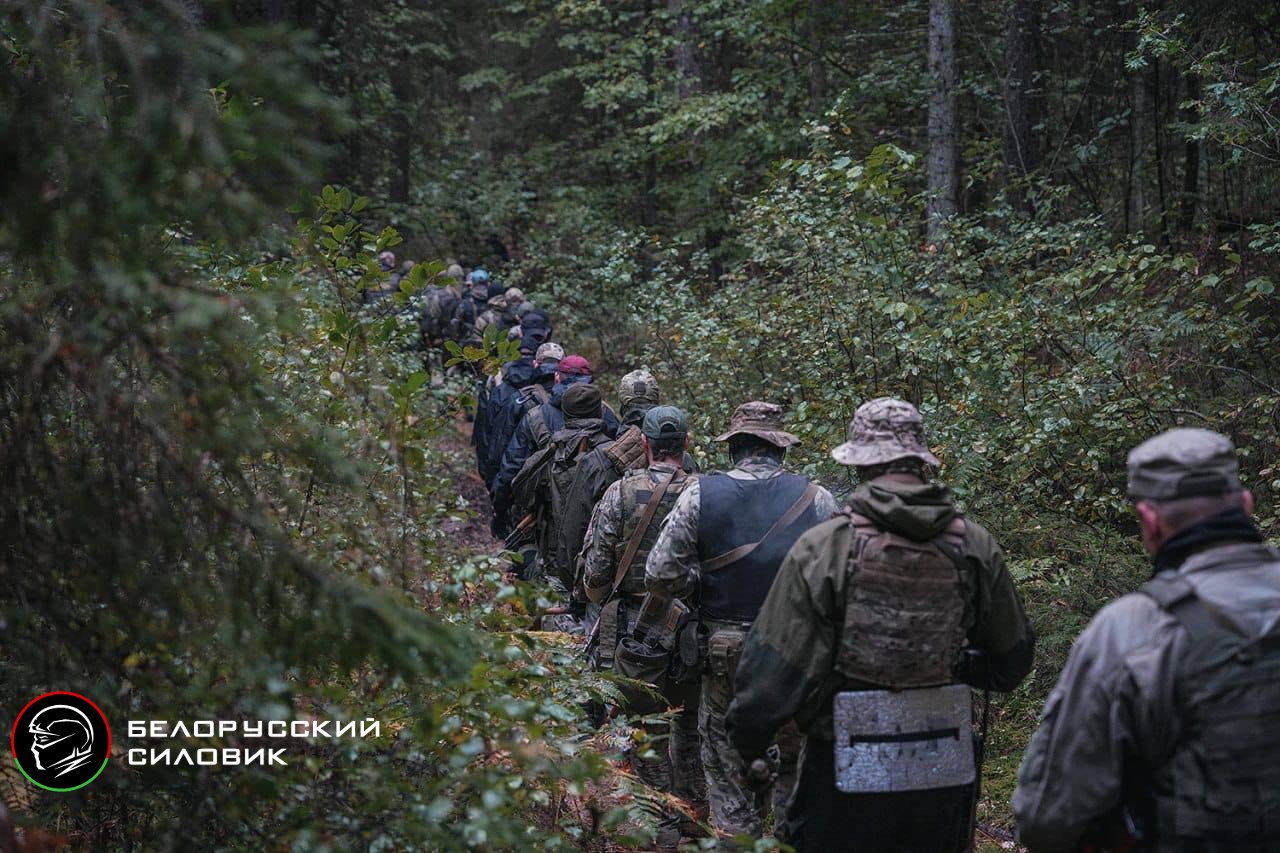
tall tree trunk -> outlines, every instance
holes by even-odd
[[[411,112],[413,105],[413,86],[410,78],[411,68],[407,60],[401,60],[391,72],[390,79],[395,106],[392,116],[392,167],[390,171],[389,199],[393,202],[406,204],[409,200],[411,177],[413,140]]]
[[[1179,229],[1182,235],[1188,235],[1194,228],[1196,212],[1200,197],[1201,145],[1198,139],[1188,137],[1185,141],[1184,161],[1185,161],[1183,187],[1179,220]],[[1185,101],[1194,101],[1200,97],[1200,84],[1198,76],[1188,73],[1184,78],[1185,86]],[[1192,123],[1196,121],[1197,115],[1194,106],[1183,110],[1183,123]]]
[[[959,183],[958,174],[958,140],[956,106],[955,23],[956,0],[930,0],[928,36],[928,59],[932,85],[928,113],[928,145],[927,168],[928,195],[926,231],[928,243],[937,245],[944,236],[947,220],[956,213]]]
[[[701,71],[698,57],[696,41],[689,13],[683,0],[667,0],[667,10],[670,16],[675,40],[672,59],[677,73],[677,95],[682,100],[697,92],[701,86]]]
[[[1006,75],[1004,98],[1006,117],[1004,144],[1004,159],[1008,180],[1012,187],[1010,195],[1015,207],[1030,213],[1034,212],[1025,181],[1028,174],[1038,166],[1040,157],[1039,144],[1033,131],[1036,122],[1034,92],[1035,53],[1039,28],[1039,0],[1012,0],[1006,36]]]
[[[1128,206],[1126,213],[1126,232],[1144,234],[1146,222],[1145,165],[1148,130],[1148,113],[1145,68],[1133,71],[1130,80],[1130,149]]]

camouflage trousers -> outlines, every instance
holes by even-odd
[[[729,836],[745,835],[760,838],[767,813],[772,809],[775,823],[781,823],[794,788],[802,736],[792,721],[778,735],[780,765],[777,779],[769,790],[755,794],[742,783],[744,763],[726,734],[725,717],[733,695],[733,684],[729,679],[709,672],[703,676],[699,726],[711,821],[717,830]]]
[[[653,722],[644,726],[650,749],[641,752],[653,752],[648,757],[638,754],[632,756],[632,763],[637,775],[644,783],[657,790],[671,793],[689,802],[697,810],[707,802],[707,792],[701,757],[698,719],[699,691],[695,683],[678,690],[666,698],[675,707],[679,707],[672,722]],[[681,813],[675,809],[667,809],[659,820],[657,842],[659,847],[674,847],[680,838]]]

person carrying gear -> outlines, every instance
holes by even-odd
[[[487,273],[485,273],[486,283],[473,281],[468,291],[460,300],[451,319],[450,328],[450,338],[464,345],[479,345],[482,341],[476,330],[476,320],[488,298]]]
[[[558,557],[564,564],[576,568],[592,512],[608,487],[629,471],[643,469],[646,464],[641,424],[646,413],[660,403],[661,395],[657,381],[648,370],[641,369],[626,374],[619,384],[619,399],[622,409],[621,423],[625,428],[614,441],[594,449],[580,461],[577,475],[564,506]],[[682,454],[681,466],[686,473],[696,473],[696,462],[687,454]],[[575,586],[575,592],[580,595],[581,591]]]
[[[477,410],[473,428],[473,440],[477,461],[477,469],[488,490],[501,462],[500,455],[495,453],[494,430],[512,398],[516,396],[518,388],[526,387],[533,382],[536,369],[535,356],[539,344],[532,338],[525,338],[521,343],[517,359],[502,366],[500,373],[495,377],[488,377],[477,397]]]
[[[495,466],[494,474],[486,484],[492,495],[496,476],[506,449],[520,421],[524,415],[549,401],[560,361],[564,356],[564,349],[557,343],[542,343],[536,347],[532,369],[526,377],[524,370],[510,371],[491,399],[491,417],[487,453]],[[526,337],[522,342],[522,350],[537,339]]]
[[[712,822],[722,834],[760,837],[765,807],[741,780],[742,763],[725,732],[725,715],[733,695],[734,675],[748,629],[755,619],[787,551],[803,532],[832,516],[838,507],[827,489],[783,468],[786,449],[800,440],[782,429],[782,408],[776,404],[754,401],[737,406],[729,430],[715,440],[728,443],[733,468],[728,472],[702,476],[686,487],[666,520],[646,563],[646,588],[656,596],[698,601],[699,618],[709,634],[708,665],[701,687],[700,735]],[[776,812],[789,793],[789,778],[783,778],[773,787],[772,798]],[[794,766],[797,738],[786,732],[783,737],[788,770]]]
[[[1280,849],[1280,738],[1275,727],[1280,706],[1280,552],[1266,544],[1253,519],[1254,499],[1240,483],[1236,450],[1229,437],[1204,429],[1178,428],[1140,443],[1128,456],[1128,494],[1134,506],[1143,545],[1154,561],[1152,578],[1140,588],[1103,607],[1076,640],[1024,757],[1012,803],[1022,843],[1032,850],[1135,849],[1170,851],[1272,851]]]
[[[929,467],[940,464],[924,443],[921,417],[913,405],[891,398],[877,398],[858,407],[845,442],[831,453],[838,462],[855,467],[861,484],[842,513],[802,535],[788,554],[750,634],[737,673],[735,698],[728,714],[729,737],[743,759],[758,770],[778,727],[794,719],[806,737],[799,777],[780,833],[800,851],[961,851],[970,846],[980,761],[972,738],[970,685],[1007,692],[1030,670],[1035,639],[1000,550],[986,529],[957,512],[947,486],[928,480]]]
[[[569,571],[556,560],[554,546],[562,502],[571,483],[577,463],[587,451],[609,440],[599,388],[589,383],[574,383],[565,390],[560,401],[564,424],[552,434],[545,447],[529,457],[512,484],[520,511],[534,515],[540,575],[545,577],[560,598],[568,603],[572,579]],[[575,624],[561,626],[567,630],[579,630],[576,619],[581,616],[575,607],[570,614]]]
[[[504,317],[508,304],[508,299],[502,286],[496,282],[490,282],[486,291],[486,304],[484,308],[475,320],[475,328],[478,335],[482,338],[486,329],[493,325],[504,333],[508,326],[505,321]]]
[[[685,415],[676,407],[653,405],[646,410],[638,427],[645,462],[609,485],[592,513],[581,556],[585,594],[593,603],[604,605],[597,627],[592,629],[597,641],[593,664],[600,669],[612,669],[615,652],[624,635],[635,634],[644,598],[644,566],[661,524],[689,479],[681,465],[689,439]],[[697,728],[698,710],[698,684],[691,679],[681,684],[653,686],[664,689],[662,707],[678,707],[674,727],[667,720],[643,726],[652,743],[653,757],[632,756],[632,763],[640,779],[655,789],[676,794],[697,805],[706,799]],[[670,808],[663,812],[656,841],[658,850],[675,850],[680,838],[680,812]],[[641,713],[643,709],[627,708],[629,713]]]
[[[400,275],[395,269],[396,259],[392,252],[383,250],[378,256],[379,269],[388,276],[376,287],[370,288],[361,291],[361,303],[366,306],[378,305],[392,296],[398,291],[401,279]],[[380,310],[387,311],[386,306],[380,306]]]
[[[565,425],[565,414],[561,408],[563,394],[574,384],[592,382],[592,369],[590,363],[580,355],[569,355],[560,360],[554,375],[554,382],[549,399],[522,417],[503,452],[502,461],[493,486],[493,519],[491,530],[496,537],[505,538],[511,531],[514,520],[510,518],[513,500],[512,486],[516,476],[521,471],[529,457],[547,445],[552,435]],[[603,415],[609,436],[615,435],[619,425],[611,410],[604,406]]]

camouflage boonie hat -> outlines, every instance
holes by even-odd
[[[1241,490],[1236,450],[1231,440],[1225,436],[1209,430],[1196,428],[1179,428],[1164,432],[1140,444],[1128,455],[1128,495],[1135,500],[1163,500],[1220,494]]]
[[[734,411],[728,431],[713,439],[718,442],[725,442],[737,435],[755,435],[783,449],[801,441],[797,436],[783,430],[783,408],[777,404],[759,401],[751,401],[739,405]]]
[[[553,342],[547,342],[540,345],[535,353],[535,359],[540,363],[552,361],[558,362],[565,357],[565,352],[563,348],[560,344]]]
[[[619,398],[623,408],[630,408],[642,403],[656,405],[660,404],[660,393],[656,380],[648,370],[640,369],[627,374],[620,380],[619,391]]]
[[[936,467],[941,463],[928,448],[923,439],[923,421],[918,409],[906,402],[895,398],[881,397],[862,404],[856,411],[847,433],[848,441],[836,447],[831,453],[834,459],[843,464],[862,467],[884,464],[904,458],[916,458]]]

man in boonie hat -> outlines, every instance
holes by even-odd
[[[981,526],[960,516],[945,485],[930,481],[929,469],[940,464],[924,440],[922,417],[912,404],[893,398],[879,398],[860,405],[834,458],[856,468],[861,482],[845,512],[803,534],[785,559],[747,641],[727,722],[729,736],[744,762],[759,768],[779,728],[794,718],[806,738],[797,784],[779,835],[798,850],[961,851],[971,845],[975,755],[968,734],[971,702],[964,683],[997,690],[1012,690],[1031,668],[1034,638],[997,544]],[[929,738],[924,731],[911,749],[853,751],[881,737],[886,744],[920,729],[909,703],[928,701],[934,731],[955,727],[961,738]],[[877,773],[858,773],[868,762],[876,766]]]
[[[708,668],[702,682],[700,731],[712,824],[724,834],[760,837],[765,813],[743,779],[741,761],[725,734],[725,715],[734,693],[733,679],[745,638],[789,549],[804,531],[827,519],[837,510],[835,500],[825,488],[783,468],[786,450],[800,440],[783,428],[783,407],[770,402],[750,401],[736,407],[727,430],[715,440],[726,443],[733,466],[728,472],[699,477],[682,491],[646,561],[646,587],[652,594],[699,601],[699,616],[709,633]],[[790,793],[790,779],[784,776],[774,785],[771,799],[776,809]],[[791,739],[781,745],[788,766],[793,768],[798,743]]]
[[[1143,442],[1128,455],[1128,487],[1143,544],[1153,562],[1153,577],[1139,589],[1105,606],[1077,639],[1024,758],[1012,804],[1023,843],[1034,850],[1078,849],[1096,845],[1123,826],[1143,850],[1280,850],[1280,738],[1275,735],[1280,692],[1280,553],[1268,545],[1253,520],[1254,496],[1241,485],[1236,448],[1227,436],[1202,428],[1176,428]]]

